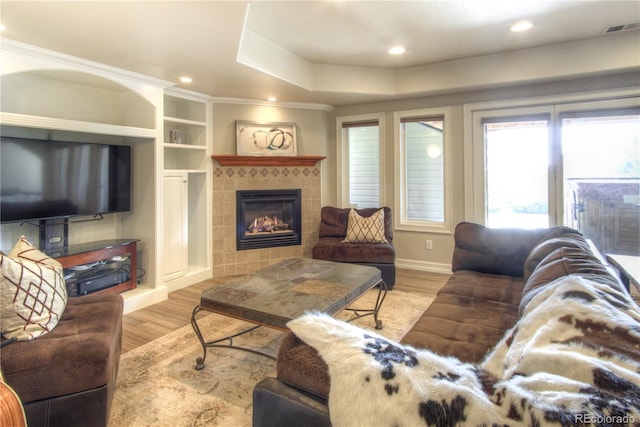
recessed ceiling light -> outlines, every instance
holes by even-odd
[[[519,32],[526,31],[532,28],[532,23],[528,21],[522,21],[513,25],[510,30],[513,32]]]
[[[267,99],[268,101],[273,102],[277,101],[277,98],[274,96],[269,96]]]
[[[397,47],[393,47],[388,50],[388,53],[394,55],[399,55],[405,53],[405,48],[401,46],[395,46]]]
[[[183,76],[178,79],[183,83],[190,83],[192,82],[192,78],[187,76]]]

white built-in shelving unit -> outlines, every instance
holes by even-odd
[[[211,131],[212,103],[208,97],[181,90],[165,90],[164,101],[163,140],[164,170],[164,250],[165,254],[164,277],[169,290],[175,290],[205,279],[211,276],[211,214],[209,210],[211,205]],[[171,142],[170,132],[180,132],[181,136],[179,143]]]
[[[70,225],[69,236],[72,245],[100,240],[125,238],[138,239],[138,257],[142,282],[137,288],[123,293],[126,313],[165,299],[168,292],[211,276],[211,169],[210,160],[212,107],[209,97],[173,88],[173,83],[141,75],[9,40],[3,39],[0,50],[0,74],[2,90],[0,104],[0,132],[4,135],[51,140],[62,140],[131,145],[133,166],[132,212],[106,215],[104,220]],[[0,249],[8,251],[20,235],[30,231],[21,224],[1,224],[0,229]],[[169,144],[169,130],[182,130],[183,144]],[[179,270],[169,272],[166,267],[181,259]],[[180,245],[172,244],[179,239]]]

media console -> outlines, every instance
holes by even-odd
[[[104,240],[69,246],[45,252],[63,265],[68,294],[72,297],[84,295],[90,293],[117,293],[136,288],[137,284],[137,245],[138,239],[117,239],[113,240]]]

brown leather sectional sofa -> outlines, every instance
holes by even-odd
[[[620,282],[592,251],[587,241],[575,230],[564,227],[531,230],[517,229],[490,229],[474,223],[460,223],[456,228],[452,267],[453,273],[436,298],[409,332],[400,341],[418,348],[426,348],[442,355],[454,356],[465,362],[480,362],[485,355],[518,320],[521,308],[538,292],[558,278],[570,274],[578,274],[617,288],[622,286]],[[279,351],[277,363],[277,378],[266,378],[255,385],[253,397],[253,427],[330,426],[327,398],[330,380],[325,363],[312,348],[290,333],[285,337]]]
[[[33,340],[8,343],[0,350],[2,373],[7,384],[13,388],[22,402],[29,426],[104,427],[108,425],[109,412],[115,387],[121,351],[122,333],[123,299],[118,294],[94,294],[70,299],[59,322],[52,331]]]

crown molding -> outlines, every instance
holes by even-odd
[[[89,70],[107,73],[128,80],[132,80],[139,83],[148,84],[163,88],[174,87],[176,83],[134,72],[66,54],[35,46],[2,37],[0,40],[0,46],[1,50],[30,56],[41,60],[52,61],[71,67],[75,67],[80,68],[86,71]]]
[[[223,97],[212,97],[213,103],[224,104],[236,104],[258,106],[263,106],[283,108],[318,110],[329,112],[333,111],[335,107],[325,104],[304,103],[296,102],[271,102],[262,100],[241,98]]]

